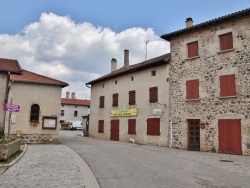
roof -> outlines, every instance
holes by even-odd
[[[90,106],[90,100],[85,100],[75,99],[65,98],[61,98],[61,104],[77,105],[88,106]]]
[[[250,12],[250,8],[248,8],[237,12],[220,17],[213,19],[209,21],[198,24],[193,26],[172,32],[167,34],[161,35],[161,38],[166,39],[164,40],[170,41],[171,38],[176,35],[181,34],[188,31],[192,31],[192,30],[201,28],[205,26],[220,22],[225,21],[229,19],[244,15],[249,14]]]
[[[22,70],[22,73],[20,75],[16,74],[12,74],[10,75],[10,79],[15,81],[22,82],[34,83],[41,84],[52,85],[56,85],[64,87],[68,86],[68,83],[58,80],[41,75],[25,70]]]
[[[122,68],[118,69],[117,70],[103,76],[91,81],[85,84],[88,85],[89,85],[102,81],[112,78],[127,74],[141,70],[151,67],[158,66],[163,64],[167,64],[170,60],[170,53],[169,53],[167,54],[166,54],[156,57],[152,59],[147,60],[140,63],[134,64],[129,66],[129,68],[125,68],[124,65]]]
[[[0,71],[2,71],[14,73],[21,74],[22,70],[20,66],[18,61],[16,60],[8,59],[0,58]]]

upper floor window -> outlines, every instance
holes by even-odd
[[[220,35],[219,36],[220,46],[220,50],[222,51],[226,50],[233,49],[233,41],[232,32],[228,33]]]
[[[136,92],[134,89],[133,91],[129,91],[129,105],[134,105],[136,102]]]
[[[154,70],[155,71],[151,71],[151,76],[156,76],[156,71]]]
[[[74,116],[77,117],[78,115],[78,111],[74,111]]]
[[[113,105],[111,106],[116,107],[118,106],[118,93],[114,93],[116,94],[113,94]]]
[[[158,102],[158,87],[151,87],[149,90],[149,102],[152,103]]]
[[[188,58],[195,57],[199,56],[198,55],[198,48],[199,50],[198,45],[198,41],[194,41],[196,42],[187,43],[188,54]]]
[[[64,116],[64,110],[61,110],[61,116]]]
[[[105,97],[104,96],[100,96],[99,101],[99,106],[100,108],[104,108],[104,101]]]
[[[197,79],[195,80],[190,80],[186,81],[186,99],[198,99],[199,97],[199,80]]]
[[[233,75],[224,75],[220,76],[220,96],[236,96],[236,89],[235,74],[231,74]]]
[[[39,122],[39,116],[40,108],[38,104],[33,104],[31,107],[30,118],[30,122]]]

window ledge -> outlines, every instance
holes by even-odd
[[[190,60],[198,58],[200,58],[200,56],[195,56],[193,57],[187,58],[184,60]]]
[[[234,96],[220,96],[217,98],[221,99],[225,99],[236,98],[239,96],[236,95]]]
[[[198,98],[196,99],[186,99],[186,102],[194,102],[202,100],[200,99],[202,98]]]
[[[234,51],[236,49],[234,48],[230,49],[217,52],[217,54],[226,53],[227,52]]]

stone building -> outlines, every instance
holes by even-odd
[[[112,72],[86,84],[87,86],[91,85],[91,112],[90,117],[89,136],[102,139],[130,142],[134,142],[144,144],[151,144],[163,146],[167,146],[168,142],[169,110],[168,105],[169,84],[168,80],[169,76],[169,66],[170,54],[166,54],[134,65],[129,65],[129,50],[124,50],[124,66],[117,70],[117,61],[113,58],[111,62],[111,70]]]
[[[173,136],[172,140],[174,148],[237,154],[250,155],[250,9],[246,9],[241,11],[214,19],[197,25],[193,25],[192,17],[186,20],[187,28],[160,36],[171,43],[170,83],[170,114],[172,121],[172,131]]]
[[[5,114],[1,118],[1,122],[4,122],[4,128],[5,134],[11,133],[9,134],[13,136],[17,136],[21,138],[23,143],[57,143],[60,126],[59,120],[60,116],[61,98],[61,89],[69,85],[67,83],[22,69],[17,60],[3,59],[0,58],[0,67],[4,70],[9,70],[10,74],[5,74],[4,79],[7,83],[3,90],[5,91],[0,96],[3,100],[3,94],[6,95],[5,99],[2,103],[14,104],[20,106],[21,108],[20,112],[13,112],[1,110],[1,114]],[[11,130],[8,130],[9,126]]]

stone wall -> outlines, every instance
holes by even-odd
[[[58,135],[45,135],[41,134],[27,135],[29,134],[24,135],[22,134],[20,138],[21,139],[21,143],[24,144],[57,144],[58,142]]]
[[[241,119],[242,151],[243,155],[250,155],[250,16],[238,18],[233,18],[226,22],[217,23],[180,35],[171,39],[171,56],[170,79],[170,93],[171,115],[173,122],[173,147],[183,149],[188,149],[188,132],[187,119],[200,119],[200,121],[205,122],[205,128],[200,130],[200,141],[201,151],[209,151],[214,150],[218,151],[218,119]],[[220,75],[227,75],[229,74],[235,74],[236,80],[236,84],[237,96],[230,98],[221,98],[219,80]],[[191,101],[186,101],[186,80],[199,79],[199,90],[200,100]],[[234,49],[223,53],[219,49],[219,34],[227,32],[232,32]],[[199,46],[199,57],[190,59],[187,58],[187,43],[198,40]]]

